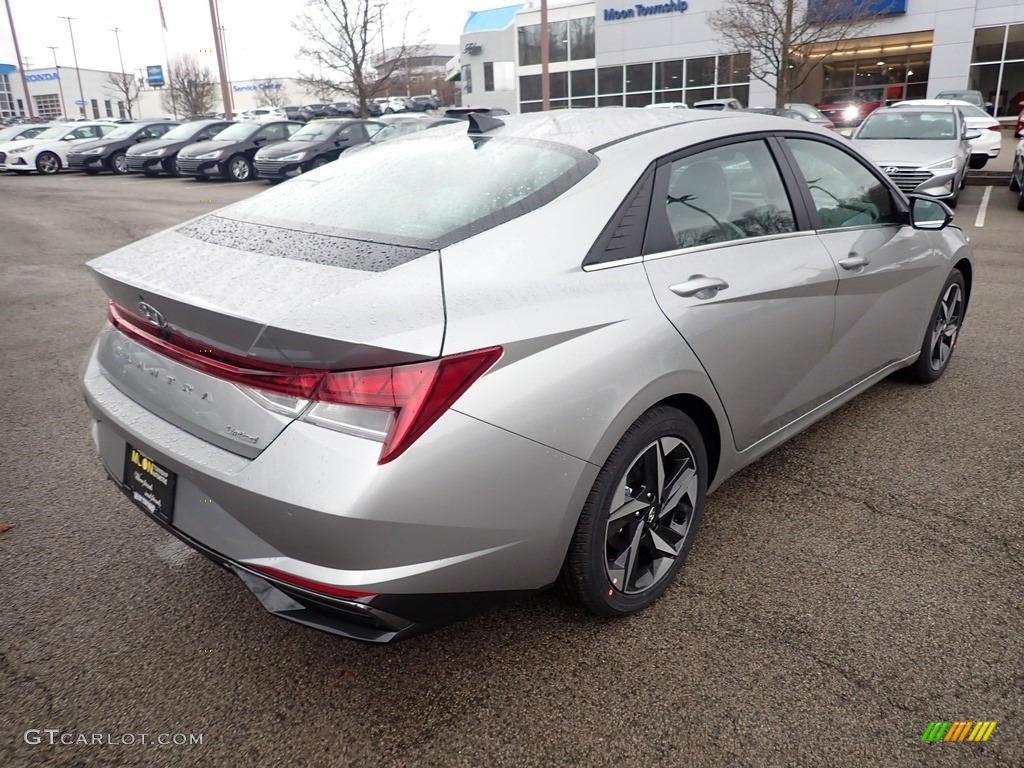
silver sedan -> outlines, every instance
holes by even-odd
[[[358,640],[388,643],[560,581],[595,615],[625,617],[658,600],[679,571],[696,536],[706,496],[741,469],[896,370],[921,383],[935,382],[949,366],[970,297],[974,267],[968,242],[944,204],[902,193],[872,162],[830,131],[784,118],[694,110],[603,110],[481,116],[366,149],[238,203],[93,260],[88,266],[109,298],[108,317],[82,370],[99,458],[117,487],[150,518],[242,579],[268,612]]]

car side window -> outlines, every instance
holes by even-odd
[[[210,126],[204,129],[195,137],[195,141],[201,141],[208,140],[221,131],[225,126],[216,125],[218,126]]]
[[[258,132],[254,139],[258,141],[269,140],[278,140],[286,138],[285,126],[281,124],[268,126]]]
[[[797,231],[793,210],[779,171],[765,141],[758,140],[727,145],[688,156],[671,163],[664,209],[676,246],[682,248]]]
[[[902,217],[894,205],[889,189],[858,159],[831,144],[812,140],[788,138],[787,143],[808,186],[823,229],[863,226],[874,224],[901,223]]]
[[[102,135],[98,131],[96,126],[84,126],[75,130],[73,135],[75,139],[83,139],[98,138]]]
[[[354,142],[362,141],[366,136],[365,131],[362,124],[355,124],[346,127],[339,132],[338,137],[340,139],[345,139]]]

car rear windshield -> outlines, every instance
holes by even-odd
[[[239,141],[247,139],[258,131],[263,125],[259,123],[237,123],[225,129],[214,136],[214,140],[220,140]]]
[[[818,110],[812,106],[807,104],[793,103],[786,105],[786,108],[799,114],[809,120],[826,120],[827,118]]]
[[[597,166],[597,159],[587,152],[562,145],[533,140],[471,136],[461,132],[440,134],[431,131],[403,140],[369,147],[363,152],[341,155],[341,159],[227,208],[217,214],[277,226],[314,231],[365,240],[431,248],[440,248],[530,212],[560,195]]]
[[[111,131],[104,136],[105,139],[116,139],[127,138],[131,136],[140,129],[140,126],[133,124],[125,124]]]

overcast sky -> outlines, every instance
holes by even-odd
[[[57,57],[61,67],[74,67],[68,24],[61,16],[78,17],[72,22],[79,64],[83,69],[120,70],[114,28],[118,28],[125,69],[131,71],[153,64],[164,64],[158,0],[10,0],[23,58],[28,58],[29,68],[53,68],[53,54],[47,46],[58,46]],[[270,3],[258,3],[251,0],[219,0],[220,20],[225,29],[230,79],[235,80],[294,75],[303,65],[296,57],[302,39],[291,27],[291,20],[303,11],[305,0],[276,0]],[[469,11],[511,5],[511,0],[391,0],[394,8],[413,8],[412,25],[425,43],[456,44]],[[200,53],[214,48],[208,0],[162,0],[168,29],[166,34],[168,55],[190,51],[205,56],[205,62],[216,73],[216,55]],[[16,57],[5,12],[0,8],[0,63],[15,64]]]

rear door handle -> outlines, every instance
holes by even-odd
[[[718,291],[730,288],[728,282],[721,278],[693,275],[687,281],[669,286],[669,290],[680,297],[695,297],[701,299],[709,299],[714,297]]]
[[[858,255],[852,255],[847,258],[842,259],[838,262],[841,267],[848,270],[854,270],[868,265],[870,262],[867,257]]]

